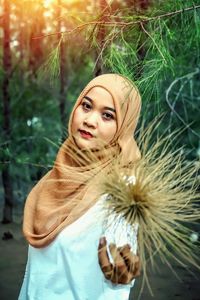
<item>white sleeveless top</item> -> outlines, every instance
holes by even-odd
[[[134,281],[129,285],[113,284],[108,280],[106,280],[100,268],[98,261],[98,246],[100,237],[106,236],[108,243],[115,242],[119,245],[123,245],[128,242],[126,236],[122,230],[122,226],[114,230],[110,227],[105,230],[104,226],[102,210],[102,204],[105,199],[104,195],[96,204],[77,220],[65,228],[55,239],[51,244],[43,248],[35,248],[29,245],[28,258],[23,282],[18,300],[128,300],[131,286],[132,288]],[[137,241],[137,230],[136,228],[132,243],[133,247],[132,251],[136,253]]]

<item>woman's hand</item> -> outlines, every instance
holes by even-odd
[[[117,248],[115,244],[110,244],[109,249],[113,259],[113,263],[110,262],[106,247],[107,243],[106,238],[102,237],[100,240],[98,248],[98,256],[99,262],[101,269],[104,274],[105,278],[116,284],[128,284],[135,278],[140,275],[140,266],[139,257],[131,252],[130,246],[127,244],[122,247]]]

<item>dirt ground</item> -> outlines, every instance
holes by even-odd
[[[27,245],[21,233],[21,225],[19,224],[4,225],[0,224],[0,300],[17,300],[24,273],[27,256]],[[179,279],[170,271],[170,269],[158,261],[159,270],[154,271],[150,270],[151,285],[153,290],[154,296],[151,296],[146,286],[141,295],[140,300],[200,300],[200,272],[194,271],[194,276],[189,272],[180,266],[174,264],[174,270],[178,273]],[[138,300],[138,297],[141,285],[141,277],[140,277],[133,288],[130,296],[130,300]],[[14,239],[2,240],[3,233],[8,231],[12,232]]]

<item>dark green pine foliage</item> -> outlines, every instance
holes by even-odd
[[[142,95],[143,108],[141,120],[146,120],[147,122],[156,116],[164,114],[163,121],[160,127],[161,133],[167,129],[170,132],[178,128],[183,131],[179,138],[179,142],[176,146],[184,145],[188,157],[194,159],[199,156],[200,148],[200,124],[199,120],[200,112],[200,98],[198,93],[200,87],[200,1],[152,1],[146,10],[136,11],[136,15],[132,11],[125,9],[117,11],[120,16],[120,21],[118,25],[109,28],[108,38],[112,41],[102,54],[104,58],[104,62],[108,70],[126,75],[136,83]],[[129,23],[129,25],[120,25],[120,22]]]

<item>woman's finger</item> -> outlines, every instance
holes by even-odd
[[[109,249],[112,256],[114,262],[114,266],[118,268],[118,269],[126,267],[125,266],[125,262],[121,254],[120,255],[120,251],[117,249],[116,245],[111,243],[109,246]]]
[[[140,261],[138,256],[133,253],[130,249],[131,248],[126,247],[122,247],[120,250],[120,252],[122,256],[125,261],[126,264],[129,271],[133,276],[133,278],[139,276],[140,274]]]
[[[101,268],[102,271],[107,279],[111,279],[113,272],[113,266],[110,261],[109,258],[107,251],[107,242],[105,237],[101,237],[99,242],[98,249],[98,256],[99,264]]]
[[[123,283],[124,279],[123,278],[127,276],[128,270],[125,262],[123,258],[115,244],[110,244],[109,246],[110,252],[112,256],[114,263],[114,268],[113,273],[112,282],[117,283]]]

